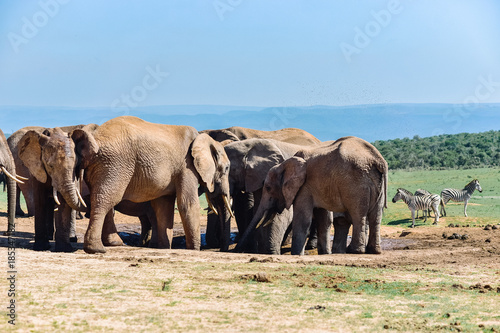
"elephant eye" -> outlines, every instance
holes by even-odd
[[[272,191],[271,190],[271,186],[267,185],[265,185],[265,190],[268,192]]]

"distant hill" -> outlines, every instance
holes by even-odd
[[[442,135],[425,138],[421,138],[417,135],[412,139],[407,138],[384,141],[378,140],[374,142],[374,144],[387,161],[390,169],[437,169],[460,168],[495,167],[500,166],[500,131],[490,131],[481,133],[463,133],[452,135]]]
[[[58,107],[0,107],[0,128],[6,133],[10,133],[22,127],[34,125],[49,127],[88,123],[100,124],[112,118],[123,115],[133,115],[152,122],[171,124],[191,125],[199,130],[225,128],[235,125],[264,130],[274,130],[287,127],[296,127],[308,131],[323,141],[336,139],[343,136],[354,135],[371,142],[375,141],[418,136],[427,137],[443,134],[455,134],[463,132],[475,133],[491,130],[500,130],[500,104],[479,104],[469,109],[460,104],[376,104],[372,105],[342,106],[278,107],[264,108],[260,107],[218,106],[195,105],[138,107],[130,109],[122,108],[80,108]]]

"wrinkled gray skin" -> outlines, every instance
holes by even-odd
[[[225,146],[226,153],[231,163],[229,178],[230,189],[233,196],[242,192],[248,193],[252,193],[258,203],[262,194],[262,189],[267,172],[274,166],[293,156],[296,152],[304,147],[274,140],[262,139],[249,139],[247,140],[234,142]],[[246,249],[247,252],[255,252],[273,254],[280,254],[281,245],[287,229],[291,222],[292,214],[291,210],[285,210],[280,214],[276,214],[271,222],[259,228],[255,240],[250,240]],[[237,220],[238,228],[241,235],[246,229],[256,207],[254,206],[250,215],[250,220]]]
[[[34,214],[35,218],[35,242],[33,248],[36,251],[50,250],[50,245],[49,240],[53,239],[54,235],[54,222],[56,226],[56,241],[55,250],[67,252],[74,251],[69,241],[76,242],[75,228],[76,218],[76,213],[62,201],[62,204],[54,214],[55,203],[53,195],[53,188],[51,179],[42,165],[40,145],[38,139],[42,134],[49,139],[53,135],[59,136],[54,129],[50,129],[39,127],[26,127],[15,132],[9,139],[9,145],[13,153],[16,166],[18,172],[25,174],[28,179],[24,184],[19,184],[19,187],[25,197],[28,209],[28,214]],[[37,171],[33,171],[25,162],[22,157],[27,158],[35,164]],[[74,129],[83,127],[84,125],[62,127],[59,131],[70,131]],[[17,209],[18,213],[23,213],[18,205],[20,200],[17,200]]]
[[[7,189],[8,205],[7,209],[8,213],[8,223],[7,230],[3,235],[10,236],[15,229],[15,213],[16,195],[17,185],[15,180],[11,178],[4,174],[5,175],[4,192],[5,190],[5,184],[7,184]],[[4,167],[12,176],[16,176],[16,170],[14,160],[11,152],[8,145],[7,140],[2,130],[0,130],[0,167]]]
[[[226,129],[201,131],[200,133],[205,133],[209,135],[215,140],[225,145],[237,141],[255,138],[258,139],[271,139],[283,142],[305,146],[319,143],[320,141],[311,134],[303,130],[294,128],[289,128],[273,131],[262,131],[235,126]],[[222,230],[221,226],[222,220],[227,220],[229,217],[227,210],[223,210],[218,216],[211,214],[207,216],[207,230],[206,234],[207,244],[209,248],[214,248],[219,247],[222,243],[221,249],[226,249],[226,245],[229,241],[230,230]],[[239,231],[245,230],[252,217],[254,208],[254,193],[248,192],[234,191],[232,195],[234,213]],[[249,252],[256,252],[256,242],[249,242],[250,246],[247,250]],[[218,207],[220,203],[211,202]]]
[[[88,131],[84,128],[75,130],[50,152],[45,153],[43,159],[50,172],[54,186],[70,206],[74,209],[83,211],[85,208],[78,198],[76,177],[84,169],[84,179],[90,190],[90,219],[84,242],[84,250],[88,253],[105,253],[104,234],[108,243],[122,242],[115,230],[105,230],[107,221],[112,219],[112,208],[123,200],[140,203],[150,201],[157,218],[157,234],[154,227],[151,242],[157,242],[159,247],[170,248],[173,236],[173,227],[174,205],[176,199],[186,235],[186,248],[191,249],[200,249],[200,243],[198,187],[200,183],[211,192],[220,187],[222,193],[229,195],[229,186],[227,176],[229,169],[229,162],[222,146],[207,135],[199,135],[194,128],[187,126],[174,126],[149,123],[135,117],[125,116],[115,118],[98,127],[94,132]]]
[[[323,210],[322,216],[327,217],[326,210],[345,214],[344,218],[337,219],[342,221],[341,225],[353,224],[352,240],[346,251],[353,253],[381,253],[380,242],[380,226],[383,208],[386,207],[387,191],[387,163],[375,147],[363,140],[355,137],[345,137],[332,142],[326,142],[315,147],[297,152],[295,156],[272,168],[267,175],[259,208],[250,224],[249,228],[253,228],[262,220],[266,221],[272,212],[280,212],[293,205],[293,220],[292,255],[303,255],[308,229],[316,209]],[[322,219],[318,216],[318,248],[323,244],[327,244],[329,236],[327,219]],[[347,228],[337,236],[341,238],[347,237]],[[246,232],[242,239],[242,243],[247,236]],[[368,242],[365,241],[369,230]]]

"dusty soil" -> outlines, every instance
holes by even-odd
[[[342,327],[352,314],[345,312],[342,317],[330,316],[323,329],[308,321],[313,315],[323,318],[324,305],[330,304],[326,311],[340,308],[334,303],[345,297],[344,305],[351,303],[350,297],[363,297],[358,295],[342,294],[327,303],[307,303],[301,306],[307,310],[296,313],[292,318],[283,314],[297,309],[284,307],[278,317],[271,319],[259,309],[259,305],[245,302],[246,296],[238,294],[238,290],[218,289],[221,284],[228,283],[241,289],[240,277],[249,276],[257,281],[267,279],[266,273],[254,272],[246,265],[253,262],[261,263],[274,277],[283,274],[287,278],[298,279],[296,274],[285,274],[284,267],[308,265],[320,265],[362,267],[387,269],[387,281],[402,278],[412,280],[419,270],[442,272],[456,275],[468,283],[482,282],[497,287],[500,270],[500,226],[486,230],[482,227],[449,227],[444,217],[437,226],[418,227],[414,229],[391,226],[382,226],[382,241],[383,253],[379,255],[363,255],[341,254],[318,256],[313,249],[304,256],[291,256],[288,251],[278,256],[230,253],[221,253],[216,250],[189,251],[183,249],[181,220],[175,216],[175,249],[169,250],[142,248],[130,245],[108,249],[106,254],[90,255],[84,253],[82,241],[88,222],[86,218],[77,222],[77,252],[68,254],[32,251],[33,218],[17,218],[16,233],[17,307],[17,329],[21,331],[107,331],[111,328],[118,331],[133,330],[164,331],[173,319],[175,331],[200,331],[199,327],[213,331],[232,331],[249,331],[257,329],[257,322],[269,331],[282,331],[275,327],[287,327],[286,331],[302,331],[296,328],[296,323],[322,331],[332,331],[331,327]],[[128,244],[137,241],[140,228],[138,219],[117,213],[115,219],[120,235]],[[4,248],[2,256],[7,262],[7,237],[0,235],[0,247]],[[206,274],[201,285],[197,284],[197,274]],[[447,239],[454,233],[467,236],[456,239]],[[167,299],[161,291],[175,289]],[[6,219],[4,214],[0,219],[0,225],[5,229]],[[1,322],[0,328],[13,329],[12,325]],[[389,326],[378,322],[379,328],[397,325],[393,321]],[[361,331],[372,331],[370,326],[363,325]],[[310,283],[305,280],[294,283],[299,286]],[[487,276],[480,274],[485,269],[493,273]],[[0,288],[9,288],[3,278]],[[426,321],[420,324],[427,330],[429,325]],[[273,291],[277,300],[281,297],[279,292]],[[215,317],[207,319],[207,311]],[[408,326],[401,326],[401,330],[408,330]],[[210,263],[214,269],[206,270]],[[341,328],[333,331],[349,331]]]
[[[408,265],[435,265],[440,266],[458,263],[471,266],[480,265],[500,268],[500,224],[489,228],[479,227],[450,227],[446,222],[446,218],[441,218],[439,225],[413,228],[408,228],[389,226],[382,226],[381,232],[383,253],[379,255],[339,255],[317,256],[315,250],[307,251],[306,256],[290,256],[287,247],[283,251],[283,256],[271,256],[275,262],[318,262],[331,261],[339,265],[358,265],[366,267],[382,267]],[[137,218],[124,215],[117,212],[115,218],[115,222],[120,235],[127,245],[122,247],[108,248],[107,257],[134,255],[169,254],[167,250],[148,249],[135,246],[140,232],[140,225]],[[200,252],[184,251],[177,251],[179,260],[196,261],[247,261],[249,256],[254,257],[254,254],[221,253],[213,249],[204,249]],[[21,249],[31,249],[33,244],[33,233],[34,217],[16,219],[16,248]],[[175,218],[173,251],[179,249],[183,249],[185,245],[180,217],[176,214]],[[77,231],[78,243],[72,245],[77,249],[76,254],[84,254],[82,240],[88,224],[88,219],[77,220]],[[7,247],[7,237],[0,235],[0,247]],[[0,225],[6,226],[6,217],[0,217]],[[205,226],[202,221],[202,244],[204,243]],[[454,233],[464,237],[457,239],[449,239]],[[238,230],[233,226],[232,230],[235,234]],[[23,254],[29,256],[30,250]],[[235,244],[231,244],[230,249],[234,248]],[[202,216],[201,221],[207,220]]]

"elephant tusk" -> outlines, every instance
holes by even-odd
[[[21,184],[24,184],[24,182],[19,179],[15,176],[14,177],[11,173],[10,174],[4,166],[2,166],[1,169],[5,174],[6,175],[11,179]]]
[[[214,213],[217,215],[218,215],[218,213],[214,206],[212,204],[207,194],[205,192],[205,198],[206,196],[207,203],[209,207],[213,212]]]
[[[87,208],[87,206],[84,201],[81,195],[79,190],[76,188],[75,188],[78,198],[81,204],[86,208]]]
[[[223,195],[223,199],[227,209],[228,209],[232,218],[235,218],[234,214],[231,208],[231,206],[228,199],[226,195]]]
[[[26,181],[30,179],[29,178],[18,175],[16,175],[16,179],[17,178],[20,180]]]
[[[53,194],[54,200],[57,205],[61,205],[61,204],[58,198],[57,191],[55,187],[53,187]]]
[[[256,230],[260,228],[260,227],[266,219],[268,214],[267,211],[263,214],[263,216],[262,217],[257,224],[255,228]]]

